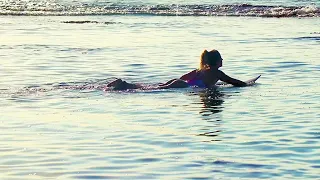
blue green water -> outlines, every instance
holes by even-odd
[[[319,179],[320,158],[320,130],[319,126],[320,112],[320,95],[319,32],[320,18],[278,18],[211,16],[162,16],[139,15],[68,16],[0,16],[0,158],[0,179],[290,179]],[[255,86],[240,88],[221,88],[215,91],[207,91],[195,88],[143,91],[127,91],[107,92],[97,88],[117,77],[132,82],[152,84],[175,78],[197,67],[201,51],[214,48],[220,51],[224,60],[222,70],[228,75],[243,80],[262,75]],[[64,23],[70,21],[77,22],[90,21],[87,23]]]

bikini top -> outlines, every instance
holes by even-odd
[[[206,86],[202,79],[203,75],[203,72],[199,71],[195,72],[197,73],[195,77],[191,79],[186,81],[187,82],[189,86],[193,86],[201,88],[206,88]]]

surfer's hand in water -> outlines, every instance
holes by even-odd
[[[255,81],[248,81],[250,82],[246,82],[247,86],[251,86],[255,84]]]

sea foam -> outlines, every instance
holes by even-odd
[[[320,8],[312,5],[306,6],[273,6],[261,5],[239,4],[227,4],[223,5],[205,4],[172,4],[168,5],[164,4],[154,5],[129,5],[109,3],[84,3],[62,4],[51,2],[10,1],[6,1],[4,2],[0,2],[0,15],[11,15],[34,16],[76,16],[99,15],[119,15],[126,14],[149,15],[178,16],[243,16],[266,17],[320,17]]]

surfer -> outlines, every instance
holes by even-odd
[[[191,87],[189,86],[194,86],[202,88],[210,88],[214,87],[218,80],[223,81],[234,86],[241,87],[249,85],[244,82],[230,77],[220,70],[219,69],[222,65],[223,60],[219,52],[215,49],[210,51],[204,50],[201,55],[200,62],[200,67],[197,69],[185,74],[178,79],[173,79],[165,83],[160,84],[153,88],[154,89],[182,88]],[[116,80],[109,83],[106,87],[113,87],[114,90],[139,89],[146,89],[142,85],[129,83],[120,79],[116,79]]]

